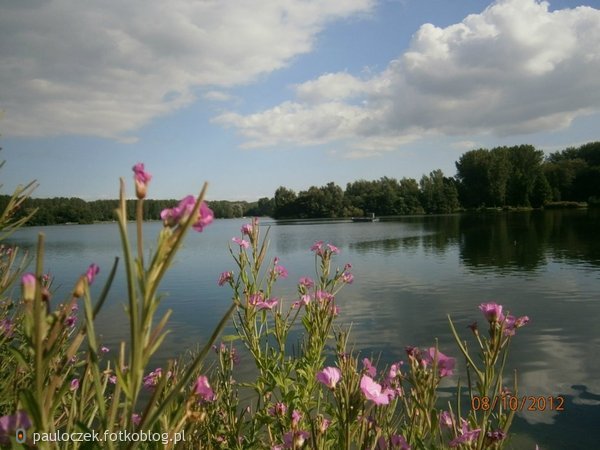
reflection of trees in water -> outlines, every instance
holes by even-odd
[[[545,262],[548,256],[557,259],[566,259],[578,263],[585,261],[595,265],[600,265],[600,243],[595,237],[600,217],[598,210],[551,210],[547,211],[517,212],[493,214],[468,214],[461,216],[460,227],[460,252],[462,261],[469,267],[484,268],[516,269],[529,271],[537,269]]]
[[[416,249],[422,247],[425,252],[434,252],[437,254],[442,254],[446,252],[451,245],[456,245],[459,235],[460,215],[440,215],[436,216],[426,216],[404,217],[401,219],[393,220],[408,226],[408,228],[402,228],[402,232],[406,235],[392,238],[374,239],[350,243],[349,247],[359,252],[393,252],[401,250],[407,251]],[[392,222],[392,220],[385,220],[385,222]]]
[[[394,252],[400,250],[412,250],[418,247],[423,237],[424,236],[411,236],[399,238],[390,238],[357,242],[349,244],[349,247],[359,253],[380,252],[388,253],[389,252]]]
[[[462,261],[468,266],[476,268],[480,267],[513,268],[532,270],[538,267],[544,259],[544,252],[543,239],[540,239],[543,229],[542,221],[538,221],[533,213],[527,212],[525,213],[486,214],[469,214],[462,216],[461,226],[460,252]]]
[[[359,252],[378,252],[385,253],[423,249],[424,252],[442,255],[455,246],[459,247],[461,260],[467,267],[479,269],[494,269],[532,271],[544,265],[548,258],[580,264],[582,261],[600,267],[600,240],[595,238],[600,227],[600,210],[594,208],[588,210],[557,210],[451,215],[404,217],[397,221],[408,226],[402,228],[397,237],[387,236],[381,239],[367,239],[349,243],[349,247]]]

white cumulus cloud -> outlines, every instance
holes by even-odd
[[[328,22],[370,10],[375,0],[260,0],[171,0],[167,2],[155,0],[39,0],[21,0],[0,3],[0,109],[6,113],[1,125],[5,135],[36,136],[75,134],[131,139],[129,134],[153,119],[189,104],[196,99],[195,87],[208,87],[210,100],[224,99],[225,93],[215,90],[250,82],[258,76],[286,66],[295,56],[311,51],[316,36]]]
[[[588,7],[550,11],[549,3],[532,0],[498,0],[479,14],[468,15],[461,23],[442,28],[426,23],[414,35],[408,49],[382,71],[367,78],[341,73],[328,74],[295,86],[296,98],[268,110],[246,115],[226,113],[216,117],[215,122],[236,128],[245,139],[244,147],[258,147],[290,143],[303,146],[345,139],[351,157],[383,152],[428,134],[462,135],[484,133],[511,135],[566,128],[576,117],[600,111],[600,19],[600,10]]]

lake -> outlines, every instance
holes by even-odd
[[[339,293],[340,323],[352,325],[351,339],[366,356],[381,354],[381,365],[405,358],[404,346],[430,346],[438,338],[441,352],[459,358],[445,315],[450,313],[464,339],[470,339],[467,325],[477,319],[482,329],[485,323],[477,307],[481,302],[496,301],[516,315],[528,315],[532,322],[516,332],[507,373],[518,367],[520,395],[565,397],[564,411],[519,413],[512,428],[515,438],[511,448],[533,449],[536,442],[544,449],[582,449],[597,448],[600,413],[600,262],[600,211],[591,209],[411,217],[373,223],[329,222],[288,222],[284,224],[265,219],[260,223],[272,225],[270,250],[288,270],[291,276],[280,283],[277,295],[294,302],[295,284],[301,276],[314,274],[314,259],[309,249],[316,239],[330,242],[342,249],[335,262],[340,266],[350,261],[356,281]],[[230,289],[217,287],[218,274],[235,266],[226,248],[246,220],[216,220],[204,233],[190,233],[163,285],[163,308],[173,308],[169,335],[156,364],[204,341],[230,303]],[[46,233],[45,269],[55,276],[55,302],[63,298],[92,261],[100,265],[102,270],[92,291],[98,293],[120,248],[117,224],[30,227],[19,231],[8,240],[33,251],[38,232]],[[102,343],[116,350],[118,340],[126,338],[124,270],[121,266],[111,294],[97,321]],[[145,224],[146,245],[151,245],[162,224],[156,222]]]

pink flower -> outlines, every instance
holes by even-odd
[[[111,350],[108,347],[104,346],[102,346],[100,350],[101,350],[102,353],[107,353]]]
[[[214,218],[214,214],[212,210],[208,206],[205,202],[202,202],[197,220],[192,226],[194,230],[199,231],[197,232],[202,232],[204,228],[208,225],[213,222]]]
[[[302,414],[301,412],[297,410],[293,410],[292,413],[291,417],[292,419],[292,427],[296,428],[302,418]]]
[[[316,374],[316,379],[327,387],[332,390],[334,389],[341,378],[341,372],[338,368],[334,367],[326,367],[321,371]]]
[[[33,301],[35,298],[36,282],[36,278],[34,274],[30,273],[26,273],[21,277],[22,291],[23,300],[28,301]]]
[[[270,310],[278,304],[278,299],[274,298],[267,299],[265,300],[262,292],[257,294],[253,294],[249,296],[248,303],[253,306],[254,306],[259,310],[269,309]]]
[[[362,392],[366,399],[373,401],[377,405],[385,405],[389,404],[390,399],[393,398],[394,394],[393,390],[387,389],[383,390],[381,385],[375,382],[371,377],[367,375],[363,375],[361,379],[360,386]]]
[[[98,265],[94,263],[92,263],[87,270],[85,275],[87,279],[88,283],[88,285],[91,285],[94,281],[95,277],[97,276],[100,271],[100,269]]]
[[[394,381],[400,373],[400,363],[395,363],[397,364],[392,364],[389,369],[388,373],[386,376],[388,383],[390,383]]]
[[[320,303],[328,303],[334,300],[334,295],[325,291],[318,290],[315,294],[315,300],[316,300]]]
[[[247,235],[249,236],[252,234],[253,228],[252,224],[244,224],[241,228],[241,232],[243,235]]]
[[[302,295],[299,301],[297,301],[292,304],[292,308],[296,309],[302,306],[308,306],[311,300],[311,296],[307,294],[303,295]]]
[[[331,423],[332,422],[328,419],[327,419],[320,415],[318,415],[318,429],[321,434],[324,434],[329,427]]]
[[[233,280],[233,272],[229,271],[225,272],[222,272],[220,276],[219,277],[218,284],[219,286],[223,286],[225,283],[232,282]]]
[[[176,207],[164,209],[161,213],[161,218],[166,226],[170,227],[174,227],[185,222],[193,211],[196,201],[194,197],[189,195],[182,199]],[[192,225],[195,230],[200,232],[214,220],[214,215],[205,202],[202,202],[198,215],[193,225]]]
[[[310,248],[310,250],[315,252],[317,255],[321,255],[323,252],[323,241],[321,240],[317,241],[315,241],[315,242]]]
[[[240,246],[241,247],[245,249],[249,248],[250,243],[247,241],[246,240],[235,237],[233,237],[232,240],[234,242]]]
[[[75,378],[71,380],[70,386],[70,390],[72,391],[76,391],[79,387],[79,380]]]
[[[162,368],[158,368],[153,371],[143,378],[143,385],[146,389],[153,390],[158,384],[162,375]],[[167,379],[171,377],[171,373],[170,370],[167,374]]]
[[[299,279],[299,285],[304,287],[307,289],[309,289],[313,287],[314,285],[314,281],[309,277],[303,277]]]
[[[31,427],[31,422],[26,412],[24,411],[18,411],[13,415],[9,416],[7,415],[0,417],[0,445],[6,445],[10,443],[10,437],[14,437],[17,429],[22,428],[27,429]]]
[[[376,375],[376,369],[372,364],[371,360],[368,358],[364,358],[362,362],[363,366],[363,370],[371,377],[377,376]]]
[[[479,309],[481,310],[485,317],[490,323],[501,322],[504,320],[504,316],[502,314],[503,307],[493,302],[488,303],[484,303],[480,304]]]
[[[504,324],[504,335],[509,336],[514,336],[516,332],[516,329],[521,327],[527,324],[530,320],[528,316],[524,316],[517,318],[511,315],[507,315]]]
[[[352,284],[354,279],[354,277],[352,273],[347,272],[343,272],[341,278],[342,282],[346,283],[347,284]]]
[[[389,439],[389,443],[391,444],[391,448],[394,449],[407,450],[411,450],[410,445],[406,441],[404,437],[400,435],[392,435]],[[388,449],[388,442],[383,435],[378,439],[378,443],[377,450],[384,450]]]
[[[275,265],[273,269],[273,272],[276,278],[284,278],[284,279],[288,277],[288,273],[287,269],[283,266],[279,265]]]
[[[445,427],[450,429],[453,428],[454,424],[454,420],[450,412],[446,411],[442,411],[439,417],[439,422],[442,427]]]
[[[335,246],[332,244],[327,244],[327,247],[332,254],[339,254],[340,252],[339,248]]]
[[[134,179],[136,187],[136,195],[139,200],[145,198],[147,191],[147,186],[152,177],[149,173],[144,170],[144,163],[139,163],[134,165],[132,169],[134,173]]]
[[[269,415],[282,417],[283,416],[287,413],[287,407],[284,403],[278,402],[273,405],[275,406],[269,408],[268,411]]]
[[[302,430],[298,430],[294,431],[289,431],[283,435],[284,444],[284,448],[289,449],[298,449],[302,448],[306,440],[310,438],[310,433]]]
[[[198,395],[203,401],[211,402],[215,400],[216,396],[209,384],[208,378],[204,375],[200,375],[196,381],[194,389],[196,395]]]
[[[437,359],[437,367],[439,370],[440,377],[450,376],[453,375],[453,371],[455,366],[455,359],[447,356],[442,353],[434,347],[427,349],[426,362],[433,364],[433,361]]]
[[[492,431],[491,430],[486,433],[486,438],[492,443],[501,441],[505,439],[506,438],[506,434],[503,430],[499,429]]]
[[[0,321],[0,336],[4,335],[7,339],[8,338],[12,337],[14,330],[14,325],[10,318],[6,318],[1,320]]]
[[[133,413],[131,417],[131,420],[133,424],[137,426],[138,425],[141,423],[141,415],[136,413]]]
[[[461,444],[470,443],[478,439],[479,435],[481,431],[480,429],[470,429],[468,422],[461,418],[462,422],[461,429],[458,436],[449,443],[449,447],[456,447]]]

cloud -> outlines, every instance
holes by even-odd
[[[7,114],[1,125],[6,135],[21,136],[39,136],[73,134],[100,136],[128,140],[128,135],[155,118],[172,112],[196,100],[195,88],[206,87],[213,90],[251,82],[259,76],[284,67],[296,56],[311,51],[316,36],[328,22],[370,10],[375,0],[346,0],[342,2],[323,0],[265,0],[258,2],[246,0],[173,0],[168,2],[139,0],[122,1],[112,0],[59,0],[39,2],[21,0],[17,2],[2,2],[0,10],[0,108]]]
[[[223,102],[231,100],[233,97],[229,94],[222,91],[212,90],[203,94],[203,98],[207,100],[219,102]]]
[[[407,50],[382,71],[367,78],[341,73],[328,74],[295,86],[296,98],[264,111],[246,115],[228,112],[217,117],[215,122],[236,128],[245,140],[244,147],[260,147],[283,144],[310,145],[345,139],[351,157],[368,151],[379,153],[428,134],[458,135],[491,134],[506,136],[567,128],[576,117],[600,111],[600,10],[588,7],[550,11],[548,3],[531,0],[498,0],[481,13],[467,16],[461,23],[442,28],[426,23],[415,33]],[[377,148],[377,141],[385,143]]]

